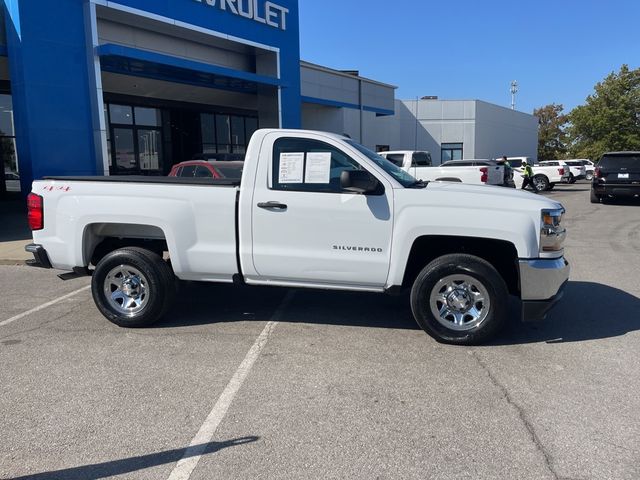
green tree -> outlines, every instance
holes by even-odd
[[[598,160],[605,151],[640,150],[640,69],[631,70],[627,65],[623,65],[618,73],[612,72],[602,81],[595,85],[593,93],[587,97],[585,105],[576,107],[569,115],[570,126],[568,132],[571,139],[571,154],[577,158],[588,158]]]
[[[562,113],[564,109],[563,105],[554,103],[534,110],[533,115],[539,118],[538,139],[538,160],[548,160],[564,158],[568,150],[568,139],[566,131],[568,116]]]

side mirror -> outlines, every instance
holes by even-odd
[[[384,191],[381,183],[372,175],[368,172],[363,170],[346,170],[341,173],[340,180],[341,188],[346,191],[359,194],[377,194]]]

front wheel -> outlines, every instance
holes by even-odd
[[[594,176],[594,172],[592,171],[588,172],[587,171],[585,178],[588,181],[592,181],[592,180]]]
[[[411,307],[417,323],[431,336],[439,342],[458,345],[475,345],[485,342],[495,335],[506,319],[508,291],[503,279],[491,264],[475,256],[463,254],[453,254],[440,257],[428,264],[417,277],[411,290]]]
[[[116,250],[103,257],[98,264],[92,277],[92,293],[95,304],[103,315],[110,321],[118,326],[132,328],[143,327],[151,325],[161,318],[170,306],[175,294],[175,278],[171,268],[158,254],[142,248],[129,247]]]

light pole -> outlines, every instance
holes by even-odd
[[[515,80],[511,82],[511,86],[510,91],[512,96],[511,107],[512,110],[515,110],[516,98],[516,94],[518,93],[519,89],[518,82]]]

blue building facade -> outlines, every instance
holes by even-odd
[[[23,193],[29,191],[31,179],[49,175],[166,174],[173,164],[200,154],[243,154],[252,132],[259,127],[300,128],[302,103],[301,97],[298,0],[59,0],[53,1],[3,0],[4,44],[0,46],[0,73],[8,70],[8,78],[0,81],[0,87],[10,93],[11,131],[3,134],[15,142]],[[5,173],[14,168],[6,157]]]

